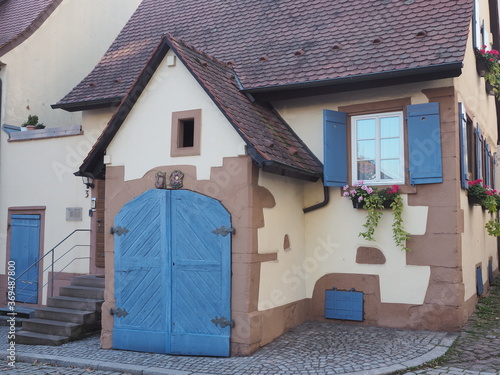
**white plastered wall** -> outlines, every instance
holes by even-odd
[[[196,165],[197,179],[209,179],[211,168],[221,166],[224,157],[231,157],[245,154],[245,143],[208,95],[181,62],[178,58],[174,66],[168,66],[166,58],[175,56],[170,50],[166,57],[157,69],[150,82],[124,122],[108,148],[106,153],[111,161],[112,166],[125,166],[125,180],[141,178],[146,172],[158,166],[171,165]],[[194,110],[201,109],[201,155],[170,157],[170,148],[172,113],[178,111]]]
[[[259,310],[263,310],[311,297],[317,280],[326,274],[337,273],[378,275],[380,280],[381,303],[422,304],[429,284],[430,267],[406,265],[406,252],[395,246],[392,237],[392,211],[385,211],[375,233],[376,242],[363,240],[358,234],[364,230],[366,211],[353,209],[350,200],[341,197],[341,188],[330,188],[330,201],[326,207],[304,214],[301,209],[320,202],[323,198],[321,181],[315,184],[266,175],[262,172],[258,183],[270,190],[276,201],[276,207],[264,210],[264,228],[259,229],[259,252],[268,252],[278,250],[278,261],[262,263],[261,268]],[[429,100],[420,90],[451,86],[451,79],[433,82],[329,95],[273,103],[282,116],[319,159],[323,160],[323,109],[335,110],[342,106],[411,97],[412,104],[425,103]],[[407,196],[403,194],[404,208],[403,216],[405,228],[411,235],[425,235],[428,207],[408,207]],[[361,246],[375,247],[381,250],[387,262],[381,265],[356,264],[356,249]],[[283,235],[291,232],[299,241],[291,241],[293,249],[289,252],[283,250]],[[302,201],[295,201],[299,191],[303,191]]]
[[[88,117],[92,121],[83,121],[81,112],[69,112],[51,109],[50,105],[56,103],[92,70],[138,5],[141,0],[85,0],[64,0],[40,27],[27,39],[0,58],[3,65],[0,70],[0,78],[2,82],[2,103],[1,124],[20,126],[30,114],[36,114],[48,128],[83,124],[84,135],[15,142],[8,142],[8,134],[0,130],[0,274],[5,274],[6,264],[8,207],[46,207],[43,249],[47,252],[74,229],[91,227],[88,213],[91,197],[87,197],[81,178],[73,176],[112,114],[111,110],[91,111]],[[89,271],[88,260],[77,260],[63,272],[85,273]],[[67,207],[81,207],[83,211],[82,221],[66,221],[66,211]],[[89,247],[78,247],[70,253],[75,257],[89,257]],[[89,244],[89,233],[75,236],[72,244]],[[60,271],[64,265],[56,264],[55,271]],[[55,257],[65,251],[61,245]],[[41,302],[46,301],[46,291]]]
[[[469,206],[466,191],[462,190],[460,201],[461,206],[464,211],[464,233],[462,237],[462,259],[463,279],[465,290],[464,299],[468,300],[476,294],[476,280],[475,265],[481,262],[483,282],[488,281],[488,263],[489,257],[493,257],[493,269],[497,268],[498,263],[497,246],[497,238],[488,235],[484,227],[485,223],[494,216],[488,213],[479,206]],[[492,152],[497,151],[497,123],[495,98],[486,94],[484,78],[480,77],[477,72],[474,52],[472,42],[472,30],[469,37],[464,63],[464,67],[462,75],[455,79],[455,86],[458,93],[458,101],[465,104],[467,113],[473,122],[474,126],[479,125],[483,136],[487,141]],[[485,23],[485,28],[489,31],[488,1],[482,0],[480,4],[480,10]],[[500,183],[496,182],[495,188],[500,189]],[[497,162],[497,179],[499,175]]]

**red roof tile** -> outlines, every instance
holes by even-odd
[[[63,0],[5,0],[0,2],[0,56],[4,54],[21,43],[35,31],[61,2]]]
[[[123,97],[145,65],[160,36],[169,33],[222,61],[234,61],[236,71],[245,89],[331,80],[368,74],[373,74],[463,62],[473,4],[473,0],[435,0],[415,1],[393,0],[304,0],[256,1],[245,0],[217,2],[186,0],[144,0],[95,69],[55,106],[62,107],[74,104]],[[267,57],[264,62],[260,61],[263,56]],[[425,36],[419,35],[424,30]]]

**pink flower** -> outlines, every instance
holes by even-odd
[[[351,196],[355,196],[356,194],[356,190],[351,190],[350,192]]]
[[[367,191],[368,195],[369,194],[373,193],[373,189],[369,187],[368,187],[366,191]]]
[[[345,185],[343,188],[344,192],[345,191],[349,189],[349,185]]]
[[[393,194],[397,193],[399,190],[400,189],[398,185],[392,185],[392,187],[388,192],[388,193]]]
[[[349,192],[344,192],[343,195],[345,197],[349,197],[350,196]]]
[[[361,202],[363,200],[363,196],[361,196],[358,198],[358,202]]]

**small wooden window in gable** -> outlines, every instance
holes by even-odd
[[[194,145],[194,119],[181,119],[178,123],[179,128],[178,135],[178,148],[193,147]]]
[[[200,155],[201,151],[201,109],[193,110],[174,112],[172,113],[171,136],[171,157]]]

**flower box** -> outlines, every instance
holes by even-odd
[[[476,57],[476,68],[478,73],[480,77],[484,77],[487,73],[488,71],[485,60],[481,57]]]
[[[477,206],[482,206],[482,202],[479,198],[474,196],[468,195],[468,201],[470,205]]]
[[[364,201],[358,202],[353,200],[352,203],[354,209],[366,209],[365,207],[365,203]],[[382,205],[386,209],[391,209],[391,207],[392,201],[389,201],[385,200]]]

